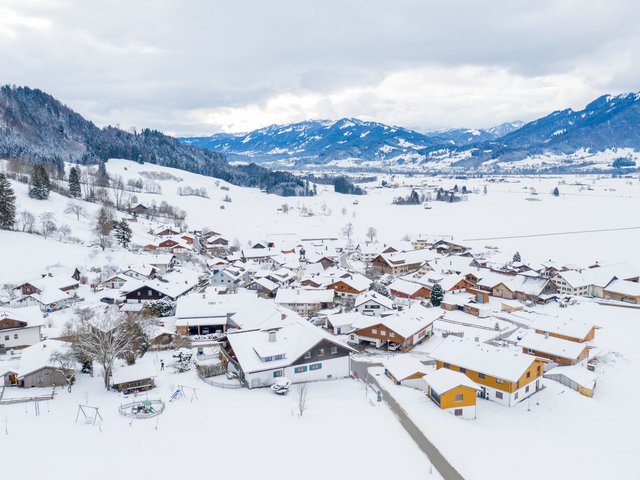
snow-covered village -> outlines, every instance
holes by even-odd
[[[513,65],[497,74],[489,64],[436,66],[432,41],[412,29],[427,10],[411,1],[393,24],[371,19],[397,48],[407,35],[426,48],[418,56],[423,68],[451,79],[446,88],[394,50],[398,63],[380,85],[325,92],[320,85],[344,82],[320,71],[325,51],[355,63],[345,73],[379,75],[382,64],[368,65],[351,28],[375,43],[370,25],[334,23],[333,6],[315,9],[285,1],[287,13],[226,5],[224,15],[249,15],[245,21],[209,32],[210,20],[222,12],[206,2],[180,12],[159,1],[153,25],[174,24],[184,39],[169,46],[150,25],[110,40],[102,28],[120,23],[132,30],[142,11],[129,5],[120,13],[71,1],[69,5],[10,2],[0,10],[0,60],[16,72],[3,75],[0,96],[0,448],[2,478],[103,479],[118,477],[177,479],[195,475],[228,478],[294,478],[513,479],[634,479],[640,469],[634,401],[640,394],[640,224],[640,95],[636,86],[594,75],[604,54],[594,48],[581,68],[545,76],[521,73]],[[263,67],[238,79],[194,60],[200,44],[240,33],[236,50]],[[9,47],[69,65],[81,60],[84,83],[70,86],[6,53]],[[473,40],[485,45],[484,28],[503,39],[511,38],[483,12]],[[280,75],[317,75],[302,89],[282,87]],[[639,8],[622,0],[605,15],[627,21]],[[175,93],[184,78],[156,63],[156,56],[172,59],[191,84]],[[564,8],[532,6],[530,14],[564,19]],[[306,63],[296,57],[290,26],[309,49]],[[237,58],[216,50],[214,57],[230,71],[241,68]],[[322,27],[329,25],[348,37],[335,50]],[[317,16],[308,31],[292,25],[290,14]],[[207,88],[194,85],[195,65],[212,78]],[[126,71],[127,78],[93,76],[106,67]],[[390,7],[375,2],[362,6],[387,19]],[[283,26],[277,37],[263,29],[263,17]],[[531,21],[506,11],[526,36]],[[478,72],[501,86],[500,95],[477,78]],[[283,91],[263,100],[256,92],[278,87]],[[440,19],[452,18],[448,8],[434,6]],[[254,36],[260,52],[244,51]],[[64,58],[54,55],[53,46],[68,48]],[[100,12],[86,28],[82,16]],[[442,109],[436,96],[450,96]]]

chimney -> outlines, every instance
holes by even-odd
[[[276,340],[276,331],[274,330],[272,330],[268,332],[269,338],[269,342],[275,342]]]

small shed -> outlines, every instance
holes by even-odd
[[[426,386],[424,379],[429,370],[418,360],[407,355],[397,355],[383,362],[385,369],[385,375],[397,384],[419,389],[424,390]]]
[[[123,366],[114,371],[111,378],[111,387],[126,394],[150,390],[155,387],[155,380],[156,375],[153,368],[147,365],[136,364],[128,366]]]
[[[70,344],[67,342],[49,339],[33,345],[23,350],[22,354],[17,378],[19,385],[26,388],[37,387],[66,386],[69,372],[59,367],[51,358],[54,353],[58,352],[63,353],[67,352]]]
[[[591,398],[593,395],[597,381],[597,375],[580,365],[575,365],[573,366],[562,366],[556,367],[543,374],[543,377],[556,381],[577,391],[584,396]]]

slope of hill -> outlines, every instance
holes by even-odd
[[[145,129],[133,134],[113,127],[99,128],[49,95],[39,90],[25,87],[3,86],[0,90],[0,157],[52,163],[61,168],[64,161],[85,164],[93,164],[106,161],[110,158],[121,158],[173,167],[226,180],[238,185],[259,187],[271,192],[286,195],[299,195],[305,193],[303,182],[289,173],[273,172],[255,165],[235,166],[228,165],[225,154],[191,147],[157,131]]]

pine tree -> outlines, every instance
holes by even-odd
[[[33,168],[31,176],[29,193],[30,197],[41,200],[47,199],[51,189],[51,185],[48,173],[43,164],[36,164]]]
[[[0,172],[0,229],[8,230],[13,228],[15,223],[15,213],[16,209],[15,202],[15,195],[10,183],[4,174]]]
[[[96,175],[97,178],[96,183],[100,186],[105,187],[109,185],[109,177],[106,169],[106,165],[105,162],[101,162],[99,165]]]
[[[515,254],[513,256],[513,261],[514,263],[519,262],[521,262],[521,256],[519,252],[515,252]]]
[[[73,167],[70,169],[68,182],[69,188],[69,192],[72,197],[77,198],[81,196],[81,189],[77,168]]]
[[[559,191],[558,187],[555,187],[553,191],[553,195],[557,197],[559,197]]]
[[[440,284],[435,283],[431,291],[430,300],[433,306],[439,306],[441,303],[444,297],[444,291],[440,285]]]
[[[132,231],[127,221],[123,218],[115,227],[115,235],[117,242],[125,248],[127,248],[131,240],[132,236]]]

